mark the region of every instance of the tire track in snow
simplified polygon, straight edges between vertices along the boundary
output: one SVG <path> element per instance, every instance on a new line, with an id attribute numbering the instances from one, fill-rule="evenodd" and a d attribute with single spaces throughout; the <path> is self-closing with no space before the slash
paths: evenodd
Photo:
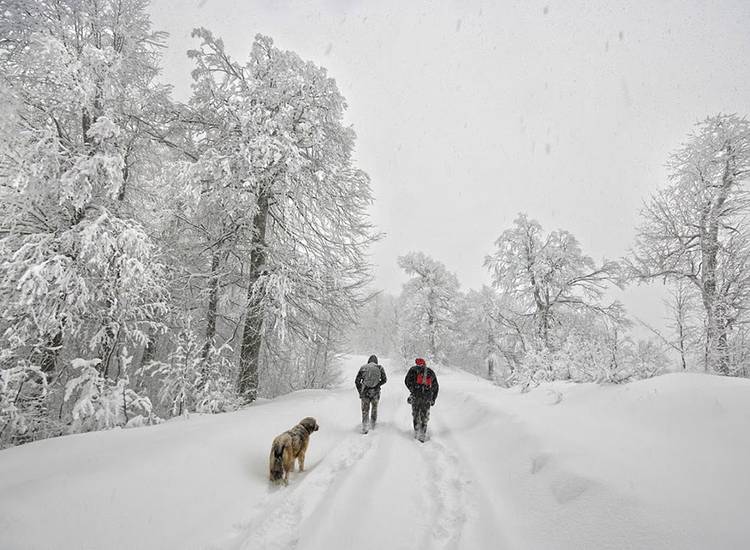
<path id="1" fill-rule="evenodd" d="M 322 458 L 315 467 L 295 476 L 295 480 L 285 487 L 270 487 L 268 496 L 262 500 L 248 521 L 238 525 L 238 531 L 227 540 L 217 544 L 213 548 L 244 550 L 256 550 L 261 548 L 271 550 L 284 550 L 296 548 L 299 538 L 299 530 L 304 521 L 326 498 L 329 493 L 334 490 L 334 485 L 349 473 L 351 469 L 374 446 L 375 438 L 364 438 L 359 435 L 351 435 L 346 437 Z"/>

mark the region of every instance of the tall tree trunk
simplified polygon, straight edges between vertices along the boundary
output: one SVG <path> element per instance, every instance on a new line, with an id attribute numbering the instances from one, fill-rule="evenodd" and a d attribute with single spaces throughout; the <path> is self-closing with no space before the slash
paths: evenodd
<path id="1" fill-rule="evenodd" d="M 731 144 L 727 143 L 725 147 L 726 159 L 722 177 L 721 185 L 717 186 L 716 194 L 706 206 L 701 216 L 701 259 L 702 297 L 707 316 L 707 337 L 708 361 L 711 368 L 721 374 L 729 374 L 729 360 L 726 342 L 727 322 L 724 308 L 720 303 L 720 297 L 717 288 L 718 256 L 720 248 L 719 237 L 719 230 L 723 215 L 722 211 L 729 195 L 731 189 L 735 183 L 734 170 L 734 156 Z"/>
<path id="2" fill-rule="evenodd" d="M 730 375 L 730 362 L 728 344 L 728 336 L 726 326 L 720 326 L 719 329 L 717 342 L 718 362 L 718 372 L 724 375 Z"/>
<path id="3" fill-rule="evenodd" d="M 218 250 L 214 250 L 212 258 L 211 271 L 211 276 L 209 282 L 209 297 L 206 318 L 206 326 L 205 341 L 201 356 L 202 360 L 202 369 L 205 377 L 208 367 L 207 362 L 211 347 L 213 343 L 216 332 L 216 326 L 217 312 L 219 293 L 219 278 L 220 254 Z"/>
<path id="4" fill-rule="evenodd" d="M 716 308 L 717 304 L 716 287 L 716 277 L 718 246 L 718 219 L 711 212 L 709 207 L 703 216 L 703 223 L 701 229 L 701 256 L 702 300 L 706 313 L 707 335 L 707 351 L 706 360 L 708 369 L 718 371 L 718 342 L 719 334 Z"/>
<path id="5" fill-rule="evenodd" d="M 549 333 L 550 331 L 550 324 L 549 320 L 550 316 L 550 307 L 547 303 L 542 310 L 542 334 L 544 345 L 547 350 L 551 350 L 550 337 Z"/>
<path id="6" fill-rule="evenodd" d="M 148 338 L 141 360 L 141 366 L 148 364 L 154 358 L 156 351 L 157 334 L 154 334 L 149 330 Z"/>
<path id="7" fill-rule="evenodd" d="M 728 325 L 724 308 L 721 303 L 721 298 L 718 294 L 716 280 L 718 245 L 718 222 L 703 234 L 706 242 L 702 243 L 702 299 L 706 314 L 706 368 L 724 375 L 729 375 L 729 359 L 727 341 L 727 331 Z"/>
<path id="8" fill-rule="evenodd" d="M 84 108 L 81 115 L 81 122 L 82 136 L 84 144 L 89 145 L 93 142 L 92 138 L 87 134 L 92 124 L 92 117 L 88 109 Z"/>
<path id="9" fill-rule="evenodd" d="M 722 304 L 717 308 L 717 343 L 718 371 L 724 375 L 730 375 L 730 361 L 728 339 L 728 333 L 730 324 L 725 306 Z"/>
<path id="10" fill-rule="evenodd" d="M 57 360 L 63 341 L 62 325 L 57 332 L 51 338 L 42 355 L 40 362 L 41 369 L 45 376 L 48 383 L 52 381 L 55 375 Z"/>
<path id="11" fill-rule="evenodd" d="M 679 338 L 678 342 L 682 368 L 683 371 L 686 371 L 686 348 L 685 343 L 686 341 L 685 332 L 681 319 L 678 325 L 679 334 Z"/>
<path id="12" fill-rule="evenodd" d="M 611 353 L 610 364 L 610 378 L 614 379 L 617 372 L 619 368 L 617 357 L 619 345 L 619 336 L 617 327 L 614 327 L 613 332 L 613 337 Z"/>
<path id="13" fill-rule="evenodd" d="M 258 198 L 258 209 L 253 218 L 253 234 L 250 263 L 250 273 L 247 297 L 247 308 L 243 333 L 237 387 L 238 396 L 244 403 L 250 403 L 257 397 L 259 357 L 262 344 L 262 332 L 264 316 L 264 311 L 262 303 L 262 296 L 254 292 L 254 286 L 261 276 L 265 267 L 266 255 L 266 246 L 265 239 L 269 206 L 270 191 L 266 188 L 262 188 Z"/>
<path id="14" fill-rule="evenodd" d="M 706 306 L 707 314 L 707 331 L 706 354 L 706 369 L 725 375 L 730 374 L 730 362 L 728 344 L 728 334 L 727 323 L 721 318 L 721 314 L 716 311 L 717 308 L 712 304 Z"/>
<path id="15" fill-rule="evenodd" d="M 105 337 L 100 344 L 99 351 L 99 355 L 101 359 L 100 370 L 105 378 L 108 378 L 111 360 L 117 348 L 119 341 L 121 328 L 118 322 L 116 331 L 112 326 L 112 320 L 109 316 L 105 319 L 105 323 L 103 328 Z M 104 301 L 103 309 L 107 311 L 112 311 L 114 303 L 112 297 L 107 297 Z M 119 287 L 120 273 L 119 268 L 114 278 L 113 292 Z M 115 378 L 115 380 L 119 379 L 120 369 L 118 368 Z"/>
<path id="16" fill-rule="evenodd" d="M 673 311 L 674 311 L 676 326 L 678 333 L 678 345 L 682 369 L 683 371 L 687 371 L 687 363 L 686 359 L 687 347 L 687 335 L 688 301 L 689 299 L 684 286 L 684 282 L 680 281 L 678 284 L 673 295 L 674 299 Z"/>
<path id="17" fill-rule="evenodd" d="M 94 156 L 96 152 L 94 140 L 89 134 L 91 127 L 98 119 L 102 112 L 102 106 L 103 88 L 101 79 L 97 79 L 93 104 L 90 108 L 85 106 L 82 111 L 81 124 L 83 143 L 89 147 L 88 156 Z M 117 344 L 116 340 L 119 330 L 115 333 L 109 322 L 105 322 L 104 330 L 105 338 L 100 344 L 98 354 L 101 360 L 98 369 L 106 379 L 109 374 L 110 361 Z M 83 220 L 85 207 L 78 210 L 75 214 L 74 225 Z M 95 34 L 95 46 L 101 50 L 101 33 L 97 30 Z M 105 301 L 104 308 L 107 312 L 112 309 L 112 299 L 108 297 Z M 125 197 L 123 193 L 122 198 L 118 197 L 118 201 Z M 116 279 L 119 280 L 119 272 Z"/>
<path id="18" fill-rule="evenodd" d="M 436 348 L 435 323 L 432 313 L 428 311 L 428 326 L 429 348 L 430 357 L 433 361 L 437 361 L 437 352 Z"/>
<path id="19" fill-rule="evenodd" d="M 438 361 L 437 338 L 436 332 L 438 328 L 437 323 L 437 316 L 435 303 L 434 290 L 430 289 L 428 296 L 428 308 L 427 313 L 428 335 L 429 343 L 428 341 L 430 358 L 434 361 Z"/>
<path id="20" fill-rule="evenodd" d="M 117 197 L 117 201 L 120 202 L 124 201 L 130 171 L 129 168 L 128 159 L 129 155 L 127 154 L 123 158 L 122 178 L 122 182 L 118 190 Z"/>

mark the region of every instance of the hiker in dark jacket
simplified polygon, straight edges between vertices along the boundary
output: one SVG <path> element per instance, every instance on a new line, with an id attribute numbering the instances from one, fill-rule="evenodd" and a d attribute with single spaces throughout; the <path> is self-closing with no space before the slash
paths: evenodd
<path id="1" fill-rule="evenodd" d="M 362 366 L 359 370 L 355 379 L 355 384 L 361 400 L 362 422 L 362 433 L 367 434 L 370 428 L 374 428 L 377 420 L 377 416 L 378 404 L 380 396 L 380 387 L 388 381 L 383 366 L 379 365 L 377 357 L 371 354 L 367 364 Z"/>
<path id="2" fill-rule="evenodd" d="M 409 390 L 410 394 L 408 401 L 412 406 L 413 425 L 415 436 L 419 441 L 424 442 L 426 437 L 427 424 L 429 420 L 430 412 L 430 407 L 434 405 L 438 395 L 439 390 L 439 386 L 437 378 L 433 370 L 426 366 L 425 360 L 418 357 L 415 361 L 415 365 L 410 368 L 405 377 L 405 384 Z"/>

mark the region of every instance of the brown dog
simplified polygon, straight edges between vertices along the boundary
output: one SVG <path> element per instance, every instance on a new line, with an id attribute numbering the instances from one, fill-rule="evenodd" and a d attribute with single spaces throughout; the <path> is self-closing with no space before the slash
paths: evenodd
<path id="1" fill-rule="evenodd" d="M 305 417 L 296 426 L 276 437 L 272 444 L 269 461 L 269 477 L 272 482 L 288 484 L 289 472 L 293 470 L 295 458 L 298 460 L 300 472 L 304 470 L 304 460 L 309 441 L 310 434 L 320 428 L 313 417 Z"/>

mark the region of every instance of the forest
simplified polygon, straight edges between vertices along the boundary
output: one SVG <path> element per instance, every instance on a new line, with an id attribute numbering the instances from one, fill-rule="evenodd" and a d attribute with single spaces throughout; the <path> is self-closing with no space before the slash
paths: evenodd
<path id="1" fill-rule="evenodd" d="M 529 212 L 502 223 L 484 258 L 470 259 L 490 274 L 491 286 L 465 290 L 441 261 L 417 250 L 401 256 L 393 267 L 410 277 L 398 297 L 376 289 L 367 251 L 388 229 L 375 227 L 368 212 L 374 200 L 369 178 L 354 162 L 355 132 L 345 121 L 346 101 L 325 68 L 278 47 L 269 36 L 255 35 L 243 60 L 230 57 L 221 38 L 203 27 L 193 30 L 191 98 L 179 103 L 158 77 L 166 35 L 151 27 L 146 0 L 41 0 L 0 3 L 0 436 L 0 448 L 64 434 L 151 424 L 190 412 L 217 413 L 300 389 L 330 387 L 338 378 L 337 360 L 344 352 L 371 353 L 407 361 L 422 355 L 434 364 L 458 366 L 506 385 L 526 389 L 545 380 L 622 383 L 677 369 L 746 377 L 750 338 L 747 325 L 750 302 L 750 124 L 741 114 L 709 114 L 686 132 L 667 160 L 670 178 L 646 197 L 630 254 L 595 262 L 570 231 L 542 227 Z M 637 337 L 625 307 L 611 298 L 610 289 L 655 282 L 668 285 L 668 330 L 653 328 L 649 338 Z"/>

